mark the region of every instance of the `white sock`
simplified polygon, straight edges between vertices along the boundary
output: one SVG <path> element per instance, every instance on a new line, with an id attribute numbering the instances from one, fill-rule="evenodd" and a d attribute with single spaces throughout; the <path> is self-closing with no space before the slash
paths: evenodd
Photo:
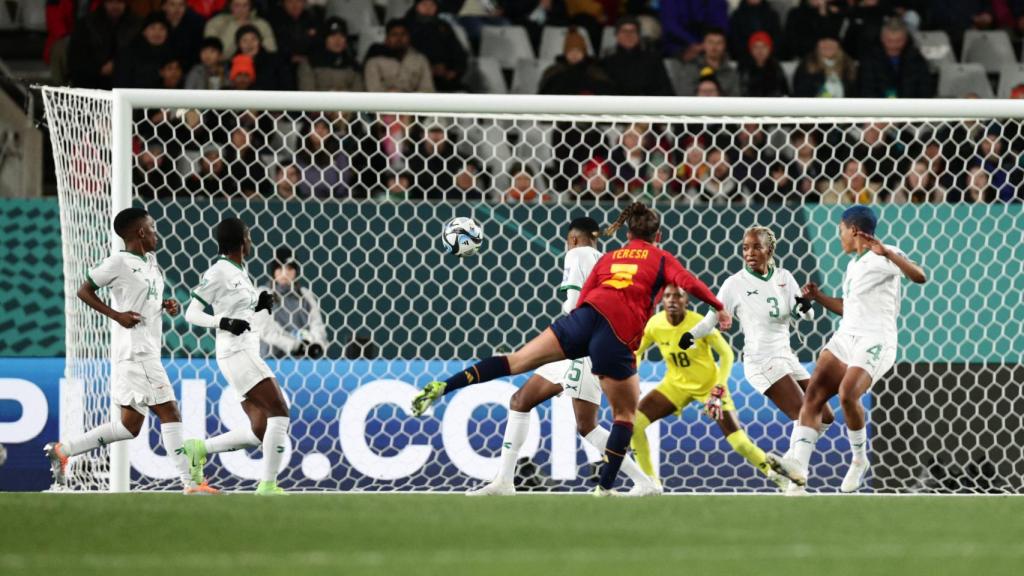
<path id="1" fill-rule="evenodd" d="M 134 437 L 124 426 L 120 420 L 103 424 L 78 437 L 67 440 L 61 442 L 64 455 L 71 456 L 86 452 L 102 446 L 130 439 Z"/>
<path id="2" fill-rule="evenodd" d="M 248 448 L 252 448 L 260 445 L 260 439 L 248 428 L 234 430 L 206 439 L 204 443 L 208 454 L 232 451 Z"/>
<path id="3" fill-rule="evenodd" d="M 632 457 L 627 454 L 623 459 L 620 470 L 626 474 L 634 483 L 647 482 L 652 482 L 652 479 L 647 476 L 640 468 Z M 610 432 L 601 426 L 597 426 L 583 438 L 597 449 L 600 453 L 604 453 Z"/>
<path id="4" fill-rule="evenodd" d="M 190 486 L 192 483 L 188 461 L 182 450 L 183 441 L 182 422 L 174 422 L 172 423 L 161 423 L 161 434 L 165 450 L 172 461 L 184 486 Z"/>
<path id="5" fill-rule="evenodd" d="M 824 437 L 831 426 L 832 422 L 827 423 L 823 422 L 818 428 L 818 438 Z"/>
<path id="6" fill-rule="evenodd" d="M 514 411 L 509 409 L 501 452 L 499 472 L 495 479 L 498 482 L 510 484 L 514 483 L 514 476 L 516 471 L 519 452 L 528 433 L 530 421 L 530 413 Z"/>
<path id="7" fill-rule="evenodd" d="M 268 482 L 276 482 L 280 463 L 285 451 L 289 422 L 289 417 L 268 417 L 263 442 L 263 467 L 262 480 Z"/>
<path id="8" fill-rule="evenodd" d="M 809 471 L 809 463 L 818 435 L 817 430 L 804 426 L 798 425 L 794 427 L 791 440 L 790 451 L 795 459 L 801 467 L 803 471 Z"/>
<path id="9" fill-rule="evenodd" d="M 847 428 L 847 435 L 849 440 L 854 461 L 862 461 L 866 460 L 867 444 L 866 427 L 859 430 L 854 430 Z"/>

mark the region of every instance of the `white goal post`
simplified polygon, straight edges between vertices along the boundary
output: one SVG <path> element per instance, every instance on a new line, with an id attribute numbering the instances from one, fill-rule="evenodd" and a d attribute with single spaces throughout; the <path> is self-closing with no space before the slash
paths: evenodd
<path id="1" fill-rule="evenodd" d="M 210 231 L 223 215 L 239 215 L 252 226 L 256 253 L 247 267 L 259 286 L 271 286 L 274 262 L 297 264 L 298 282 L 319 301 L 314 313 L 296 296 L 280 321 L 291 339 L 323 338 L 325 358 L 297 358 L 276 347 L 265 350 L 292 406 L 291 450 L 281 482 L 285 489 L 355 491 L 462 491 L 495 472 L 508 397 L 523 378 L 471 387 L 448 398 L 422 421 L 406 414 L 414 388 L 478 358 L 515 348 L 557 316 L 565 224 L 586 214 L 607 225 L 631 199 L 644 199 L 663 214 L 665 246 L 714 289 L 742 267 L 737 245 L 746 226 L 770 225 L 779 239 L 778 261 L 800 281 L 811 280 L 838 294 L 845 265 L 834 230 L 842 203 L 860 201 L 878 205 L 881 235 L 930 268 L 930 284 L 904 287 L 898 366 L 867 397 L 873 469 L 868 484 L 870 492 L 1017 493 L 1024 491 L 1021 306 L 1024 103 L 1006 100 L 927 100 L 599 97 L 133 90 L 95 91 L 44 87 L 61 203 L 67 319 L 67 364 L 61 430 L 71 432 L 94 426 L 109 416 L 110 325 L 74 297 L 87 269 L 120 243 L 110 228 L 113 213 L 135 204 L 154 214 L 162 240 L 157 252 L 171 296 L 183 301 L 217 252 Z M 727 445 L 707 419 L 691 408 L 649 428 L 661 478 L 670 492 L 761 492 L 771 487 Z M 202 438 L 246 423 L 215 365 L 211 335 L 178 319 L 166 320 L 165 360 L 189 436 Z M 525 489 L 580 492 L 589 488 L 596 454 L 576 437 L 569 399 L 558 398 L 537 410 L 518 479 Z M 72 485 L 81 490 L 174 490 L 173 475 L 150 420 L 138 439 L 72 462 Z M 730 384 L 749 437 L 762 448 L 785 452 L 791 427 L 786 417 L 748 385 L 741 367 L 742 336 L 730 335 L 738 356 Z M 480 256 L 462 261 L 441 255 L 437 239 L 445 219 L 470 215 L 483 225 L 486 243 Z M 848 443 L 838 424 L 822 440 L 812 465 L 812 491 L 835 491 L 845 470 Z M 259 451 L 215 456 L 207 470 L 213 484 L 231 490 L 251 487 Z M 795 324 L 794 349 L 809 368 L 837 320 L 819 311 L 818 320 Z M 655 386 L 664 369 L 655 353 L 640 367 L 645 389 Z"/>

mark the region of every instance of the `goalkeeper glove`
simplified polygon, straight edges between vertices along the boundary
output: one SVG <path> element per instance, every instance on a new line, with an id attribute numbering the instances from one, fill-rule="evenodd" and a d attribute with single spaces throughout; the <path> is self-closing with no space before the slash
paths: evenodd
<path id="1" fill-rule="evenodd" d="M 324 350 L 322 344 L 314 343 L 304 340 L 293 350 L 292 354 L 296 356 L 300 356 L 304 355 L 312 359 L 317 359 L 323 356 Z"/>
<path id="2" fill-rule="evenodd" d="M 812 306 L 812 301 L 813 300 L 797 296 L 795 299 L 799 310 L 801 314 L 805 314 Z"/>
<path id="3" fill-rule="evenodd" d="M 276 298 L 270 291 L 263 291 L 258 298 L 257 304 L 255 308 L 255 313 L 265 309 L 270 312 L 275 304 Z"/>
<path id="4" fill-rule="evenodd" d="M 239 336 L 250 329 L 250 325 L 248 321 L 237 319 L 233 319 L 224 317 L 226 318 L 221 318 L 219 325 L 220 329 L 227 331 L 236 336 Z"/>
<path id="5" fill-rule="evenodd" d="M 708 399 L 705 404 L 705 410 L 708 416 L 716 421 L 720 421 L 723 417 L 723 398 L 725 391 L 724 387 L 715 385 Z"/>
<path id="6" fill-rule="evenodd" d="M 693 347 L 695 340 L 691 332 L 687 331 L 681 337 L 679 341 L 679 347 L 684 350 L 686 350 Z"/>

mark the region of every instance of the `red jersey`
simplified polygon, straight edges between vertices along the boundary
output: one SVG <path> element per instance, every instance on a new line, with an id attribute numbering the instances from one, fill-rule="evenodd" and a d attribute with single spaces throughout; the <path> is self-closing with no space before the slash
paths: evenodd
<path id="1" fill-rule="evenodd" d="M 646 241 L 634 239 L 622 248 L 608 252 L 598 260 L 582 288 L 578 301 L 578 306 L 589 305 L 597 310 L 608 322 L 619 339 L 633 350 L 639 345 L 645 325 L 654 312 L 655 307 L 665 286 L 669 284 L 675 285 L 718 310 L 722 310 L 724 306 L 706 285 L 683 267 L 673 255 Z"/>

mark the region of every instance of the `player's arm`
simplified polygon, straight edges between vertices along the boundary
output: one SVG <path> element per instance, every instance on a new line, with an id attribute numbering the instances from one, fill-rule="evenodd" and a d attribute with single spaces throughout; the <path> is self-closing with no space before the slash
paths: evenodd
<path id="1" fill-rule="evenodd" d="M 116 322 L 126 328 L 131 329 L 141 321 L 141 316 L 138 312 L 129 311 L 119 312 L 110 307 L 98 296 L 97 292 L 100 288 L 111 285 L 123 271 L 119 270 L 119 266 L 116 259 L 108 258 L 86 273 L 87 280 L 82 284 L 77 292 L 78 298 L 91 308 Z"/>
<path id="2" fill-rule="evenodd" d="M 680 341 L 680 347 L 685 350 L 692 346 L 693 342 L 698 339 L 706 336 L 712 332 L 718 322 L 718 314 L 716 310 L 712 309 L 699 323 L 686 334 Z M 735 302 L 732 294 L 730 280 L 726 280 L 719 292 L 717 297 L 725 306 L 726 310 L 731 311 L 735 310 Z"/>
<path id="3" fill-rule="evenodd" d="M 208 271 L 204 277 L 199 287 L 192 291 L 192 298 L 185 312 L 185 320 L 194 325 L 209 328 L 218 328 L 229 332 L 237 336 L 251 329 L 249 324 L 246 320 L 226 318 L 222 314 L 210 315 L 205 312 L 205 308 L 210 307 L 209 301 L 213 300 L 217 290 L 218 281 L 213 277 L 212 271 Z"/>
<path id="4" fill-rule="evenodd" d="M 821 292 L 817 284 L 813 282 L 809 282 L 802 287 L 803 298 L 819 303 L 826 309 L 838 315 L 843 316 L 843 299 L 828 296 Z"/>
<path id="5" fill-rule="evenodd" d="M 678 286 L 693 296 L 712 306 L 717 312 L 720 329 L 727 330 L 731 327 L 732 317 L 723 304 L 712 292 L 709 287 L 682 266 L 677 260 L 671 256 L 668 260 L 669 274 L 667 275 L 669 282 Z"/>
<path id="6" fill-rule="evenodd" d="M 875 253 L 885 257 L 896 266 L 903 275 L 916 284 L 924 284 L 927 280 L 927 275 L 922 267 L 905 256 L 901 251 L 888 248 L 875 237 L 857 230 L 854 234 L 866 242 L 868 249 Z"/>
<path id="7" fill-rule="evenodd" d="M 812 306 L 812 300 L 808 298 L 803 297 L 800 288 L 792 274 L 786 271 L 787 277 L 787 285 L 791 300 L 791 310 L 793 311 L 792 316 L 796 319 L 813 320 L 815 316 L 815 312 Z"/>

